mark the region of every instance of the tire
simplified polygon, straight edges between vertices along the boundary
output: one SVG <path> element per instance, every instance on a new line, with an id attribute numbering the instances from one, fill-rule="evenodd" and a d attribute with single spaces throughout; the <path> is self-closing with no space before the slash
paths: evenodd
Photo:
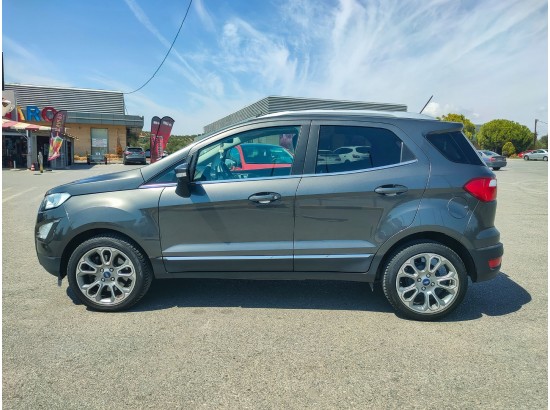
<path id="1" fill-rule="evenodd" d="M 502 167 L 493 167 L 493 170 L 497 171 L 498 170 Z"/>
<path id="2" fill-rule="evenodd" d="M 543 161 L 548 161 L 548 157 L 546 155 L 544 158 L 543 156 Z"/>
<path id="3" fill-rule="evenodd" d="M 69 260 L 67 268 L 67 275 L 70 287 L 79 300 L 91 309 L 99 311 L 121 311 L 129 308 L 139 301 L 147 292 L 152 281 L 153 275 L 152 269 L 146 257 L 133 243 L 117 234 L 96 236 L 80 244 L 73 252 Z"/>
<path id="4" fill-rule="evenodd" d="M 523 156 L 524 160 L 528 161 L 529 160 L 529 156 L 525 155 L 524 154 L 524 158 Z"/>
<path id="5" fill-rule="evenodd" d="M 468 278 L 464 264 L 460 257 L 451 249 L 439 243 L 433 242 L 414 242 L 404 247 L 397 249 L 390 257 L 383 274 L 383 289 L 387 299 L 397 312 L 410 319 L 424 321 L 431 321 L 439 319 L 451 313 L 462 301 L 466 293 L 468 285 Z M 424 265 L 427 259 L 431 260 L 430 268 L 426 270 Z M 437 269 L 432 269 L 435 262 Z"/>

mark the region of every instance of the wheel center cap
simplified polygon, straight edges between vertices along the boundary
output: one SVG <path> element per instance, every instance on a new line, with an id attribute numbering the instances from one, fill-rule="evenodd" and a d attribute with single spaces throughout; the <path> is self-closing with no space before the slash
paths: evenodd
<path id="1" fill-rule="evenodd" d="M 110 278 L 111 276 L 111 272 L 107 271 L 106 270 L 103 274 L 103 277 L 106 278 Z"/>
<path id="2" fill-rule="evenodd" d="M 424 286 L 428 286 L 430 284 L 430 280 L 428 278 L 424 278 L 422 282 L 422 283 Z"/>

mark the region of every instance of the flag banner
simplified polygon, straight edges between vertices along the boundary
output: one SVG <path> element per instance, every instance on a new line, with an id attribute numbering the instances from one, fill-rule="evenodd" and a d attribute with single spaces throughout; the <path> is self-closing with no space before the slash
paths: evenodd
<path id="1" fill-rule="evenodd" d="M 154 163 L 160 158 L 157 153 L 158 153 L 157 144 L 157 136 L 161 122 L 160 117 L 154 116 L 151 121 L 150 142 L 150 163 Z"/>
<path id="2" fill-rule="evenodd" d="M 62 111 L 57 111 L 52 120 L 50 139 L 49 151 L 48 156 L 48 161 L 51 161 L 59 157 L 60 157 L 60 150 L 62 145 L 63 139 L 61 136 L 65 130 L 65 124 L 67 116 L 67 110 L 60 110 Z"/>
<path id="3" fill-rule="evenodd" d="M 171 135 L 171 131 L 174 123 L 175 122 L 171 117 L 167 116 L 166 116 L 161 119 L 161 123 L 159 128 L 157 137 L 161 137 L 162 147 L 161 156 L 162 154 L 162 150 L 163 152 L 166 148 L 167 143 Z"/>

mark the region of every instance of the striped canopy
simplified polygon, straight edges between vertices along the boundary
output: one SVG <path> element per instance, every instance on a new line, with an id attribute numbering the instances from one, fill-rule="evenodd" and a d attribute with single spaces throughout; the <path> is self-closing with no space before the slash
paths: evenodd
<path id="1" fill-rule="evenodd" d="M 2 122 L 2 127 L 3 129 L 7 128 L 11 128 L 17 130 L 43 131 L 50 131 L 52 127 L 46 126 L 38 125 L 9 120 L 10 119 L 4 119 L 3 117 Z"/>

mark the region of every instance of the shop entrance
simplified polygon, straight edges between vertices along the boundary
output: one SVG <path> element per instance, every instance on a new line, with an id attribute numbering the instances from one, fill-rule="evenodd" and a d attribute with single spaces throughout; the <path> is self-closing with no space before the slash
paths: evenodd
<path id="1" fill-rule="evenodd" d="M 19 135 L 3 135 L 2 148 L 2 168 L 26 168 L 27 164 L 27 140 L 25 136 Z"/>

